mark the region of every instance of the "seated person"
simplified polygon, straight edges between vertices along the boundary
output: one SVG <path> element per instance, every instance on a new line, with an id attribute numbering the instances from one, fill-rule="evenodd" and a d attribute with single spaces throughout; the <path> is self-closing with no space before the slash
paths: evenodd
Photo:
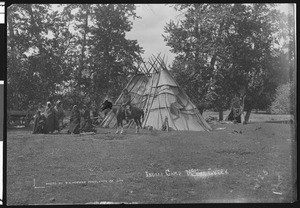
<path id="1" fill-rule="evenodd" d="M 122 106 L 125 111 L 125 114 L 126 120 L 128 123 L 129 118 L 128 118 L 130 114 L 131 108 L 131 96 L 127 89 L 125 89 L 123 90 L 122 101 Z"/>

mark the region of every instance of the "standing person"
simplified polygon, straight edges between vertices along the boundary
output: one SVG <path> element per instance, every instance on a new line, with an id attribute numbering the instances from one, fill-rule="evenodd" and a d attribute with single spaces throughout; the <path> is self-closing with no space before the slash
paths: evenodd
<path id="1" fill-rule="evenodd" d="M 122 101 L 122 106 L 125 111 L 125 116 L 127 121 L 128 119 L 128 117 L 129 113 L 127 108 L 129 108 L 129 112 L 131 109 L 131 99 L 130 92 L 129 94 L 127 89 L 125 89 L 123 90 Z"/>
<path id="2" fill-rule="evenodd" d="M 241 98 L 237 93 L 232 100 L 231 102 L 231 106 L 230 113 L 227 118 L 226 120 L 233 121 L 235 123 L 242 123 L 242 118 L 241 116 L 243 112 L 243 98 Z"/>
<path id="3" fill-rule="evenodd" d="M 77 106 L 78 105 L 74 105 L 72 110 L 71 112 L 69 128 L 68 133 L 73 134 L 79 134 L 80 132 L 80 112 Z"/>
<path id="4" fill-rule="evenodd" d="M 33 132 L 31 133 L 36 134 L 46 133 L 46 118 L 43 114 L 42 115 L 40 110 L 37 110 L 34 120 Z"/>
<path id="5" fill-rule="evenodd" d="M 47 104 L 45 112 L 46 120 L 46 132 L 49 133 L 53 133 L 56 129 L 56 114 L 54 109 L 51 103 L 51 102 L 48 101 Z"/>
<path id="6" fill-rule="evenodd" d="M 92 120 L 92 124 L 95 125 L 99 125 L 100 124 L 99 119 L 99 110 L 97 106 L 94 106 L 92 112 L 93 117 Z"/>
<path id="7" fill-rule="evenodd" d="M 83 107 L 83 121 L 81 125 L 80 132 L 95 132 L 95 130 L 94 130 L 90 116 L 90 111 L 85 104 Z"/>
<path id="8" fill-rule="evenodd" d="M 39 103 L 38 106 L 38 110 L 42 113 L 40 114 L 44 114 L 45 110 L 45 108 L 42 103 Z"/>
<path id="9" fill-rule="evenodd" d="M 57 117 L 57 129 L 59 134 L 62 129 L 63 127 L 63 120 L 65 116 L 65 114 L 63 108 L 62 102 L 59 99 L 56 103 L 55 109 Z"/>

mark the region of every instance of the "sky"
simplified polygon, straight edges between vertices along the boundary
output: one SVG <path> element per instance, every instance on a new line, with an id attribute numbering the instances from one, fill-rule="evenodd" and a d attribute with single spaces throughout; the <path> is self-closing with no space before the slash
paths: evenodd
<path id="1" fill-rule="evenodd" d="M 136 4 L 136 14 L 142 18 L 133 20 L 133 27 L 131 31 L 127 33 L 127 39 L 138 40 L 139 45 L 144 49 L 144 53 L 142 56 L 146 62 L 153 55 L 161 53 L 161 57 L 165 55 L 165 61 L 169 64 L 174 60 L 175 54 L 170 52 L 171 48 L 167 46 L 162 35 L 164 32 L 164 28 L 171 20 L 178 21 L 182 16 L 172 8 L 168 5 L 164 4 Z"/>
<path id="2" fill-rule="evenodd" d="M 162 36 L 164 34 L 164 26 L 173 19 L 176 23 L 183 15 L 175 11 L 175 9 L 166 4 L 136 4 L 136 14 L 142 18 L 133 20 L 133 27 L 131 31 L 127 33 L 128 39 L 137 40 L 139 44 L 145 51 L 142 55 L 144 61 L 148 61 L 151 56 L 161 53 L 161 56 L 165 55 L 165 61 L 167 62 L 167 66 L 171 64 L 175 57 L 175 54 L 171 53 L 171 48 L 167 46 Z M 284 12 L 290 12 L 292 8 L 292 4 L 282 4 L 277 8 Z"/>

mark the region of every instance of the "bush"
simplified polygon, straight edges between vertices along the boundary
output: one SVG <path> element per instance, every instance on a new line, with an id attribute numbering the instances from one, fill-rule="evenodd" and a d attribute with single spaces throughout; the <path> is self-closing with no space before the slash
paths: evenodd
<path id="1" fill-rule="evenodd" d="M 295 111 L 296 104 L 295 99 L 295 84 L 293 83 L 286 83 L 288 84 L 284 84 L 278 87 L 276 90 L 275 98 L 270 107 L 271 113 L 278 114 L 293 114 Z"/>

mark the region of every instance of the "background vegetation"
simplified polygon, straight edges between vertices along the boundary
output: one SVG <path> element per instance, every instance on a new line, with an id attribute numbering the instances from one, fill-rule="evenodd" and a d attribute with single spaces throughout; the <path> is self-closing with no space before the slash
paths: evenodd
<path id="1" fill-rule="evenodd" d="M 132 29 L 132 23 L 138 17 L 135 12 L 135 5 L 129 4 L 73 4 L 61 5 L 62 11 L 54 10 L 52 5 L 46 4 L 16 4 L 9 7 L 7 19 L 8 39 L 7 75 L 8 86 L 7 101 L 9 109 L 25 110 L 42 102 L 63 99 L 66 107 L 75 104 L 85 103 L 89 104 L 101 102 L 106 95 L 110 95 L 114 100 L 120 94 L 121 90 L 129 80 L 130 76 L 139 72 L 138 64 L 142 61 L 140 54 L 144 52 L 136 40 L 128 40 L 124 35 Z M 296 85 L 289 85 L 295 77 L 295 24 L 293 15 L 279 12 L 274 4 L 177 4 L 171 6 L 185 17 L 177 21 L 171 21 L 166 24 L 164 38 L 167 45 L 171 47 L 176 56 L 170 68 L 176 79 L 199 108 L 219 111 L 221 117 L 224 110 L 229 108 L 231 98 L 237 93 L 246 93 L 245 108 L 250 116 L 251 109 L 270 109 L 271 104 L 274 112 L 279 98 L 277 87 L 287 88 Z"/>

